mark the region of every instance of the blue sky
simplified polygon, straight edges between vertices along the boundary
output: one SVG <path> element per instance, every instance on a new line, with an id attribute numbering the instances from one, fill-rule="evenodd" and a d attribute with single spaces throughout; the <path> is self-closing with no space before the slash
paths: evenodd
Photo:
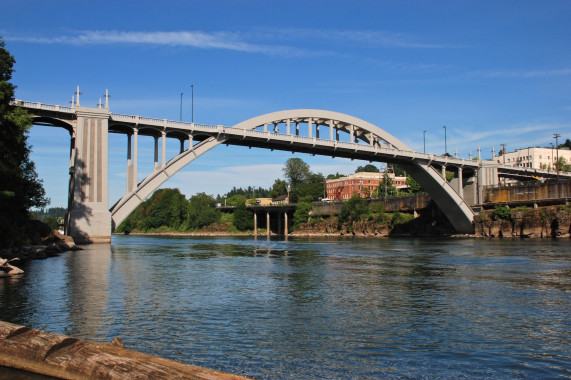
<path id="1" fill-rule="evenodd" d="M 447 128 L 448 151 L 466 157 L 481 147 L 484 158 L 491 157 L 491 147 L 505 143 L 509 150 L 531 146 L 549 146 L 555 133 L 571 139 L 571 1 L 562 1 L 298 1 L 132 1 L 110 2 L 0 0 L 0 32 L 16 61 L 14 80 L 18 99 L 65 105 L 69 103 L 77 85 L 82 89 L 81 106 L 94 106 L 109 88 L 111 112 L 179 120 L 181 91 L 183 95 L 183 120 L 191 121 L 191 83 L 194 87 L 194 122 L 230 126 L 260 114 L 286 109 L 311 108 L 331 110 L 355 116 L 375 124 L 418 151 L 423 149 L 423 130 L 426 130 L 426 152 L 444 154 L 444 124 Z M 193 162 L 163 186 L 180 188 L 188 196 L 202 191 L 213 195 L 226 193 L 233 186 L 271 186 L 289 157 L 300 157 L 310 164 L 315 173 L 352 173 L 362 162 L 222 146 Z M 69 136 L 63 129 L 35 126 L 30 133 L 34 159 L 53 206 L 66 206 Z M 110 141 L 110 204 L 120 198 L 126 186 L 126 136 L 112 135 Z M 153 143 L 141 140 L 139 163 L 139 180 L 151 172 Z M 177 144 L 169 141 L 167 157 L 173 157 Z"/>

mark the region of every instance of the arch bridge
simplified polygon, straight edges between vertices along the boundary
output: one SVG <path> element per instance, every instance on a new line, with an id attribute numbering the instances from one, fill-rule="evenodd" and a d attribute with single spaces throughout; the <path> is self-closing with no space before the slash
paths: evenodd
<path id="1" fill-rule="evenodd" d="M 69 130 L 71 138 L 68 216 L 66 222 L 66 232 L 79 242 L 109 242 L 112 229 L 119 224 L 156 189 L 185 166 L 218 145 L 234 145 L 355 159 L 373 162 L 398 163 L 428 192 L 459 233 L 472 233 L 474 213 L 470 206 L 481 203 L 483 186 L 497 184 L 501 176 L 521 178 L 554 177 L 554 172 L 520 169 L 498 164 L 492 161 L 468 160 L 415 152 L 395 137 L 377 126 L 352 116 L 336 112 L 311 109 L 300 109 L 274 112 L 252 118 L 232 126 L 210 125 L 113 113 L 106 108 L 69 107 L 17 100 L 15 104 L 27 109 L 34 117 L 34 124 L 58 126 Z M 108 133 L 118 133 L 127 135 L 127 181 L 125 194 L 110 209 L 108 195 Z M 138 146 L 140 137 L 152 137 L 154 141 L 154 170 L 138 183 Z M 180 140 L 180 153 L 167 161 L 166 156 L 166 137 Z M 445 177 L 446 171 L 454 173 L 454 179 L 448 181 Z"/>

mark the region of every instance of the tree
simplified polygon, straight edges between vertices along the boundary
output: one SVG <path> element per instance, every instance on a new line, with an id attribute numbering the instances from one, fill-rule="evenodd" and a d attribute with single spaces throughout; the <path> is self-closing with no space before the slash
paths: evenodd
<path id="1" fill-rule="evenodd" d="M 289 181 L 293 189 L 297 188 L 301 184 L 308 179 L 311 173 L 309 165 L 299 158 L 291 158 L 286 161 L 285 168 L 284 166 L 283 171 L 285 176 Z"/>
<path id="2" fill-rule="evenodd" d="M 299 226 L 308 222 L 310 214 L 312 207 L 311 203 L 307 202 L 299 202 L 297 205 L 295 213 L 294 211 L 293 220 L 294 218 L 293 225 L 293 229 L 295 229 Z"/>
<path id="3" fill-rule="evenodd" d="M 571 149 L 571 141 L 570 139 L 566 139 L 565 143 L 557 145 L 559 149 L 563 148 L 567 148 Z"/>
<path id="4" fill-rule="evenodd" d="M 214 198 L 204 193 L 198 193 L 190 198 L 189 202 L 188 217 L 188 226 L 196 230 L 214 223 L 220 220 L 220 212 L 215 208 L 216 202 Z"/>
<path id="5" fill-rule="evenodd" d="M 319 173 L 316 174 L 310 173 L 306 181 L 298 186 L 295 190 L 293 196 L 295 199 L 303 201 L 308 202 L 316 201 L 324 196 L 325 184 L 325 179 L 323 175 Z"/>
<path id="6" fill-rule="evenodd" d="M 227 206 L 237 206 L 241 204 L 245 204 L 247 200 L 247 198 L 245 195 L 239 194 L 235 194 L 227 198 L 226 203 Z"/>
<path id="7" fill-rule="evenodd" d="M 361 219 L 367 216 L 371 213 L 367 200 L 363 198 L 358 195 L 353 195 L 349 200 L 342 205 L 338 221 L 340 226 L 345 223 L 352 223 Z"/>
<path id="8" fill-rule="evenodd" d="M 233 216 L 233 223 L 236 228 L 240 231 L 245 231 L 254 229 L 254 223 L 253 216 L 252 212 L 247 210 L 245 203 L 240 203 L 242 204 L 237 205 L 234 211 Z"/>
<path id="9" fill-rule="evenodd" d="M 393 184 L 393 180 L 392 179 L 388 174 L 386 172 L 383 178 L 383 181 L 379 183 L 379 185 L 375 192 L 375 195 L 381 198 L 385 197 L 385 195 L 388 196 L 392 196 L 396 194 L 397 192 L 396 188 Z"/>
<path id="10" fill-rule="evenodd" d="M 368 164 L 363 167 L 364 166 L 359 166 L 355 171 L 355 173 L 364 172 L 372 172 L 377 173 L 381 170 L 375 166 L 371 164 Z"/>
<path id="11" fill-rule="evenodd" d="M 276 179 L 270 191 L 269 196 L 269 197 L 274 198 L 275 198 L 281 195 L 287 195 L 288 191 L 287 186 L 288 188 L 288 184 L 286 180 Z"/>
<path id="12" fill-rule="evenodd" d="M 30 217 L 29 209 L 33 207 L 45 207 L 49 202 L 45 195 L 41 180 L 38 179 L 34 163 L 29 159 L 30 149 L 27 142 L 28 131 L 32 124 L 32 118 L 24 109 L 9 104 L 14 98 L 15 87 L 11 82 L 15 60 L 6 49 L 4 41 L 0 39 L 0 178 L 3 178 L 0 182 L 0 246 L 7 247 L 19 245 L 25 243 Z"/>
<path id="13" fill-rule="evenodd" d="M 424 191 L 424 190 L 420 184 L 413 178 L 409 175 L 407 175 L 405 184 L 408 186 L 408 192 L 412 194 L 416 194 Z"/>
<path id="14" fill-rule="evenodd" d="M 563 157 L 559 157 L 559 159 L 556 163 L 555 165 L 555 169 L 561 171 L 566 172 L 570 172 L 571 170 L 571 164 L 567 162 L 567 160 Z"/>
<path id="15" fill-rule="evenodd" d="M 341 178 L 346 176 L 343 174 L 341 174 L 337 172 L 336 174 L 331 174 L 327 175 L 326 179 L 336 179 Z"/>

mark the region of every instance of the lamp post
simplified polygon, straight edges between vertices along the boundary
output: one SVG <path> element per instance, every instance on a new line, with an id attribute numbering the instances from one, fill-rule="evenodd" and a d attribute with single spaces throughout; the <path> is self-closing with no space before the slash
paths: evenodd
<path id="1" fill-rule="evenodd" d="M 183 94 L 181 91 L 180 96 L 180 119 L 178 120 L 182 121 L 182 104 Z"/>
<path id="2" fill-rule="evenodd" d="M 288 205 L 290 202 L 290 191 L 291 187 L 289 183 L 287 185 L 287 194 L 288 192 L 287 198 L 288 196 L 287 201 Z"/>
<path id="3" fill-rule="evenodd" d="M 558 148 L 558 137 L 562 136 L 561 135 L 555 132 L 554 137 L 556 140 L 556 154 L 557 154 L 556 159 L 557 177 L 558 182 L 559 180 L 559 165 Z"/>
<path id="4" fill-rule="evenodd" d="M 191 117 L 191 121 L 193 124 L 194 116 L 194 109 L 193 105 L 194 101 L 194 86 L 192 83 L 191 88 L 192 92 L 191 101 L 191 112 L 192 112 Z"/>
<path id="5" fill-rule="evenodd" d="M 447 153 L 447 140 L 446 131 L 446 127 L 444 124 L 443 129 L 444 127 L 445 147 L 445 156 Z"/>
<path id="6" fill-rule="evenodd" d="M 423 152 L 426 153 L 425 140 L 426 129 L 425 131 L 424 129 L 423 134 Z"/>

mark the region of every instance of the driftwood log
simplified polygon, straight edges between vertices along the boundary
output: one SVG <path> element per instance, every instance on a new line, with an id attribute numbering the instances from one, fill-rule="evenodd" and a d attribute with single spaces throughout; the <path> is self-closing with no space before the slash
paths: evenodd
<path id="1" fill-rule="evenodd" d="M 120 344 L 99 344 L 41 330 L 36 330 L 0 321 L 0 365 L 63 379 L 211 379 L 235 380 L 247 378 L 244 377 L 182 363 L 122 348 Z"/>

